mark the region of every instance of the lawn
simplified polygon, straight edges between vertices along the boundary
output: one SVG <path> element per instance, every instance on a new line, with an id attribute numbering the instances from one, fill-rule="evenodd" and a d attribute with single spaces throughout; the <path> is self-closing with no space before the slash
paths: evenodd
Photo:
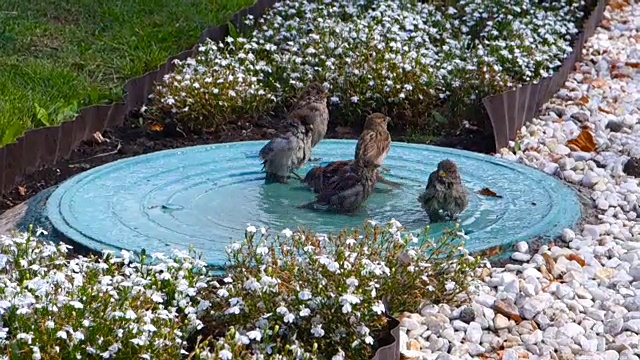
<path id="1" fill-rule="evenodd" d="M 122 85 L 129 79 L 154 69 L 167 58 L 194 45 L 200 32 L 209 25 L 225 23 L 235 11 L 254 3 L 250 0 L 42 0 L 32 2 L 17 0 L 3 0 L 0 4 L 0 146 L 12 141 L 28 129 L 72 119 L 76 111 L 83 106 L 119 99 L 122 94 Z"/>

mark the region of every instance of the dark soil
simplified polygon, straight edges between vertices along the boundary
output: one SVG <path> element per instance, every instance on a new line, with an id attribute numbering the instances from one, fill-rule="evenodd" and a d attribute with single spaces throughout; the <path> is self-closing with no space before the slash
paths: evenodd
<path id="1" fill-rule="evenodd" d="M 162 131 L 152 131 L 142 123 L 136 114 L 131 114 L 122 125 L 102 132 L 103 141 L 85 141 L 73 151 L 69 158 L 50 166 L 43 167 L 27 175 L 9 192 L 3 195 L 0 201 L 0 214 L 47 188 L 58 184 L 74 175 L 97 166 L 120 159 L 162 150 L 206 144 L 268 139 L 278 130 L 280 121 L 275 118 L 264 118 L 251 123 L 243 122 L 210 132 L 204 132 L 200 134 L 187 134 L 168 123 Z M 391 129 L 393 141 L 405 141 L 418 142 L 485 153 L 495 151 L 494 138 L 472 130 L 466 132 L 443 137 L 435 141 L 424 141 L 416 140 L 415 133 L 409 138 L 408 131 Z M 326 138 L 356 139 L 361 129 L 354 128 L 334 127 L 329 129 Z"/>

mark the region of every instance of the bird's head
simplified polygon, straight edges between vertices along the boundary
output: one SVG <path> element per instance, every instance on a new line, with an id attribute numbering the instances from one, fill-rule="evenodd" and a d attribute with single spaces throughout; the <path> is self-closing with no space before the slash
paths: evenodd
<path id="1" fill-rule="evenodd" d="M 310 82 L 304 89 L 300 95 L 301 100 L 302 99 L 325 100 L 329 94 L 327 90 L 323 85 L 318 82 Z"/>
<path id="2" fill-rule="evenodd" d="M 443 180 L 454 180 L 460 177 L 459 176 L 457 165 L 452 160 L 446 159 L 439 162 L 437 167 L 438 173 L 438 177 Z"/>
<path id="3" fill-rule="evenodd" d="M 386 129 L 387 125 L 391 118 L 381 113 L 374 113 L 369 115 L 368 115 L 365 121 L 364 128 L 365 129 L 373 130 L 378 129 Z"/>

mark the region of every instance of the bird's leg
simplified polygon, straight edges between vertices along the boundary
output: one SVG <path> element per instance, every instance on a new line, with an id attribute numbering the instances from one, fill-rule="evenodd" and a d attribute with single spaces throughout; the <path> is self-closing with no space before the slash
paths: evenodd
<path id="1" fill-rule="evenodd" d="M 302 182 L 304 181 L 304 179 L 294 171 L 292 169 L 291 173 L 295 178 Z"/>
<path id="2" fill-rule="evenodd" d="M 400 183 L 389 180 L 385 178 L 380 174 L 378 177 L 377 181 L 383 184 L 391 186 L 395 188 L 401 188 L 402 185 Z"/>

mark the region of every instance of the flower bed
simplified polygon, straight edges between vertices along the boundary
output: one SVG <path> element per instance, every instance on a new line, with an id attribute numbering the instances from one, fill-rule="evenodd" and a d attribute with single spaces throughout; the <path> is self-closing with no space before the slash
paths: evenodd
<path id="1" fill-rule="evenodd" d="M 576 24 L 583 16 L 584 0 L 543 1 L 521 0 L 465 0 L 456 2 L 402 3 L 387 0 L 365 1 L 341 0 L 321 3 L 312 1 L 282 1 L 255 23 L 247 19 L 253 30 L 245 35 L 234 34 L 223 44 L 209 42 L 199 47 L 195 57 L 178 63 L 175 72 L 166 76 L 156 89 L 147 112 L 151 118 L 160 119 L 168 115 L 193 128 L 211 128 L 234 121 L 249 120 L 272 112 L 280 106 L 287 106 L 300 87 L 312 79 L 325 83 L 331 90 L 330 102 L 334 123 L 345 125 L 359 120 L 362 113 L 383 109 L 406 126 L 416 126 L 422 129 L 443 126 L 457 127 L 463 119 L 484 121 L 481 98 L 548 76 L 569 52 L 571 39 L 578 31 Z"/>
<path id="2" fill-rule="evenodd" d="M 309 359 L 371 359 L 377 335 L 384 326 L 385 296 L 391 309 L 417 311 L 423 301 L 451 303 L 463 298 L 480 260 L 472 257 L 464 250 L 460 235 L 453 229 L 440 239 L 417 245 L 415 236 L 400 236 L 400 224 L 392 220 L 388 225 L 366 225 L 363 229 L 328 237 L 305 232 L 294 233 L 287 229 L 274 238 L 264 229 L 248 228 L 244 241 L 230 244 L 228 275 L 221 279 L 207 275 L 203 262 L 185 252 L 175 252 L 169 257 L 159 254 L 143 255 L 138 263 L 127 251 L 118 256 L 64 258 L 68 247 L 43 244 L 34 236 L 0 237 L 0 353 L 13 358 L 49 358 L 178 359 L 189 354 L 194 359 L 304 358 Z"/>

